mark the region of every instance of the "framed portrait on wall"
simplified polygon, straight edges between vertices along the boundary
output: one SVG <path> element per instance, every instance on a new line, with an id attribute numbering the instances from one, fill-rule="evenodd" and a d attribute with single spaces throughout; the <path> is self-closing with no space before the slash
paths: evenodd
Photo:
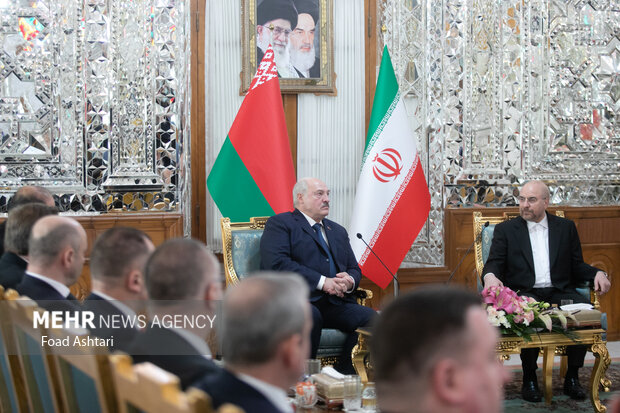
<path id="1" fill-rule="evenodd" d="M 280 80 L 281 93 L 311 93 L 336 94 L 333 54 L 333 0 L 242 0 L 242 81 L 240 93 L 246 93 L 258 66 L 269 44 L 273 47 L 276 64 Z"/>

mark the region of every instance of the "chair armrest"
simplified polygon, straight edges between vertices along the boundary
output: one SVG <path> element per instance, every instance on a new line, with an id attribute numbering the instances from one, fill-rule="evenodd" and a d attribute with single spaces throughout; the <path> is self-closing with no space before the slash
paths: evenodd
<path id="1" fill-rule="evenodd" d="M 371 290 L 369 290 L 361 288 L 357 288 L 352 294 L 354 295 L 358 303 L 359 304 L 365 306 L 366 304 L 366 300 L 372 299 L 373 298 L 373 294 Z"/>

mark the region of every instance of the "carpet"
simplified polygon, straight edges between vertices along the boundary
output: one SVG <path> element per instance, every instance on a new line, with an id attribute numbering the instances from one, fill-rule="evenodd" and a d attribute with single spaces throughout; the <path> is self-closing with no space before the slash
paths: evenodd
<path id="1" fill-rule="evenodd" d="M 548 412 L 554 412 L 559 413 L 580 411 L 583 412 L 593 412 L 594 410 L 590 400 L 580 401 L 573 400 L 563 394 L 563 378 L 559 374 L 559 368 L 554 368 L 552 381 L 553 395 L 552 401 L 550 405 L 546 405 L 544 401 L 537 403 L 532 403 L 524 401 L 521 397 L 522 374 L 520 370 L 514 371 L 510 382 L 505 385 L 505 402 L 504 404 L 505 412 L 510 413 L 529 412 L 527 413 Z M 611 364 L 607 371 L 606 375 L 612 382 L 610 392 L 605 392 L 599 391 L 600 398 L 603 405 L 609 407 L 614 397 L 620 397 L 620 363 L 616 362 Z M 580 381 L 583 387 L 588 389 L 592 370 L 592 366 L 584 366 L 580 371 Z M 542 392 L 542 369 L 538 369 L 539 386 Z"/>

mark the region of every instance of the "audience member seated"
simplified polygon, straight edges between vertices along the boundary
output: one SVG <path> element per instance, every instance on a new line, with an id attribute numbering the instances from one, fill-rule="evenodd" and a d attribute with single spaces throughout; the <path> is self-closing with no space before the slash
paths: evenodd
<path id="1" fill-rule="evenodd" d="M 0 283 L 5 289 L 14 288 L 20 283 L 26 270 L 28 261 L 28 243 L 31 230 L 36 221 L 44 216 L 57 214 L 56 208 L 40 203 L 28 203 L 12 209 L 6 221 L 5 244 L 6 249 L 0 260 Z"/>
<path id="2" fill-rule="evenodd" d="M 261 261 L 261 268 L 265 270 L 285 271 L 298 273 L 304 277 L 310 289 L 310 298 L 313 322 L 311 337 L 311 357 L 316 357 L 322 328 L 335 328 L 348 334 L 337 369 L 345 373 L 354 373 L 351 358 L 352 349 L 356 345 L 358 336 L 355 330 L 360 327 L 368 325 L 375 313 L 372 309 L 357 304 L 353 292 L 359 285 L 361 278 L 361 272 L 351 247 L 347 232 L 342 226 L 326 218 L 329 213 L 330 192 L 325 183 L 315 178 L 303 178 L 296 183 L 293 190 L 294 211 L 277 214 L 267 220 L 260 243 Z"/>
<path id="3" fill-rule="evenodd" d="M 69 286 L 76 282 L 81 273 L 85 259 L 85 254 L 87 247 L 87 239 L 85 231 L 77 221 L 71 218 L 51 215 L 41 218 L 34 225 L 31 232 L 29 243 L 29 263 L 25 274 L 21 282 L 16 288 L 19 293 L 29 297 L 37 302 L 41 307 L 49 310 L 70 311 L 80 310 L 81 308 L 74 296 L 70 293 Z"/>
<path id="4" fill-rule="evenodd" d="M 45 188 L 38 186 L 24 186 L 19 188 L 9 201 L 7 208 L 7 212 L 10 212 L 12 209 L 24 204 L 35 202 L 44 204 L 51 207 L 55 206 L 54 198 L 50 192 Z M 0 256 L 5 252 L 4 239 L 5 237 L 6 221 L 3 221 L 0 225 Z"/>
<path id="5" fill-rule="evenodd" d="M 518 197 L 520 216 L 495 226 L 489 255 L 482 272 L 485 287 L 505 285 L 520 294 L 553 304 L 560 304 L 562 299 L 570 299 L 577 303 L 589 302 L 575 290 L 575 283 L 586 281 L 593 281 L 595 290 L 601 294 L 607 293 L 611 285 L 606 273 L 583 262 L 581 246 L 576 226 L 572 221 L 546 213 L 550 197 L 549 188 L 542 181 L 530 181 L 523 186 Z M 573 399 L 584 400 L 587 394 L 578 381 L 578 369 L 582 367 L 587 350 L 587 345 L 568 346 L 566 350 L 568 367 L 564 382 L 564 393 Z M 523 399 L 532 402 L 542 401 L 536 375 L 539 348 L 528 348 L 521 351 L 523 375 L 522 392 Z"/>
<path id="6" fill-rule="evenodd" d="M 245 279 L 227 291 L 223 306 L 222 336 L 225 367 L 219 374 L 207 377 L 194 385 L 210 394 L 216 408 L 228 402 L 241 407 L 247 413 L 285 413 L 293 412 L 291 404 L 287 398 L 285 391 L 303 375 L 304 361 L 309 357 L 310 345 L 309 339 L 311 326 L 310 306 L 307 299 L 309 291 L 303 279 L 296 274 L 286 273 L 259 273 Z"/>
<path id="7" fill-rule="evenodd" d="M 92 281 L 92 293 L 85 299 L 84 308 L 107 317 L 115 317 L 135 320 L 136 312 L 143 310 L 147 295 L 144 277 L 144 268 L 148 258 L 155 248 L 149 236 L 138 229 L 126 227 L 115 227 L 106 231 L 98 237 L 93 246 L 90 256 L 90 269 Z M 127 350 L 138 331 L 138 325 L 128 325 L 124 327 L 108 326 L 102 323 L 95 323 L 95 329 L 91 329 L 91 333 L 99 337 L 107 339 L 113 339 L 110 350 Z"/>
<path id="8" fill-rule="evenodd" d="M 211 359 L 211 352 L 206 343 L 206 338 L 211 330 L 209 321 L 214 319 L 216 308 L 222 296 L 222 278 L 219 264 L 215 256 L 201 243 L 191 239 L 173 239 L 162 244 L 153 253 L 147 262 L 145 270 L 146 287 L 150 301 L 149 305 L 150 319 L 149 325 L 145 331 L 137 335 L 129 350 L 135 363 L 148 361 L 178 376 L 183 389 L 203 376 L 220 370 Z M 181 321 L 170 326 L 173 317 Z M 192 327 L 188 320 L 199 320 Z"/>
<path id="9" fill-rule="evenodd" d="M 496 353 L 496 345 L 499 339 L 497 330 L 490 325 L 478 295 L 454 287 L 432 286 L 420 288 L 395 300 L 381 313 L 373 327 L 371 343 L 371 357 L 373 361 L 379 410 L 386 413 L 441 413 L 445 412 L 482 413 L 496 413 L 503 410 L 503 385 L 509 378 L 507 371 L 499 362 Z"/>

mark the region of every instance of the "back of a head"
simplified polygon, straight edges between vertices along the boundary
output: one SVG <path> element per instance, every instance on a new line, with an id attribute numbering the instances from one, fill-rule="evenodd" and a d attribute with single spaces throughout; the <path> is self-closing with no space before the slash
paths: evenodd
<path id="1" fill-rule="evenodd" d="M 23 186 L 16 191 L 15 195 L 11 198 L 6 210 L 10 211 L 18 206 L 29 203 L 38 202 L 50 206 L 54 206 L 54 199 L 51 193 L 46 188 L 38 186 Z"/>
<path id="2" fill-rule="evenodd" d="M 228 365 L 236 366 L 256 366 L 270 361 L 275 355 L 279 344 L 294 334 L 302 334 L 306 317 L 309 290 L 306 283 L 299 275 L 292 273 L 284 273 L 262 272 L 245 278 L 237 285 L 228 290 L 224 300 L 222 329 L 223 355 Z"/>
<path id="3" fill-rule="evenodd" d="M 129 272 L 137 268 L 142 270 L 147 259 L 151 251 L 151 245 L 149 236 L 140 230 L 129 227 L 115 227 L 106 231 L 97 238 L 93 246 L 90 256 L 90 268 L 92 277 L 96 279 L 120 279 Z"/>
<path id="4" fill-rule="evenodd" d="M 151 255 L 146 263 L 145 272 L 146 285 L 149 296 L 152 300 L 173 300 L 202 299 L 206 288 L 209 284 L 220 281 L 219 263 L 213 254 L 206 249 L 205 245 L 195 240 L 179 238 L 167 241 L 160 245 Z"/>
<path id="5" fill-rule="evenodd" d="M 435 362 L 444 355 L 457 353 L 466 351 L 466 344 L 463 339 L 466 333 L 467 323 L 467 310 L 471 307 L 481 307 L 481 298 L 474 293 L 458 288 L 441 285 L 420 288 L 393 301 L 374 322 L 371 344 L 371 355 L 374 367 L 378 396 L 387 398 L 404 396 L 413 398 L 416 391 L 424 392 L 430 370 Z"/>
<path id="6" fill-rule="evenodd" d="M 4 241 L 5 249 L 6 250 L 19 255 L 28 255 L 29 251 L 28 243 L 31 231 L 36 221 L 45 216 L 50 215 L 56 215 L 58 212 L 56 208 L 48 206 L 42 203 L 26 203 L 13 208 L 9 213 L 6 223 L 6 229 Z"/>
<path id="7" fill-rule="evenodd" d="M 81 250 L 82 245 L 85 241 L 84 231 L 78 222 L 68 217 L 56 216 L 47 216 L 38 220 L 32 228 L 29 240 L 29 261 L 40 266 L 46 266 L 52 264 L 63 250 L 69 245 L 76 251 Z"/>

